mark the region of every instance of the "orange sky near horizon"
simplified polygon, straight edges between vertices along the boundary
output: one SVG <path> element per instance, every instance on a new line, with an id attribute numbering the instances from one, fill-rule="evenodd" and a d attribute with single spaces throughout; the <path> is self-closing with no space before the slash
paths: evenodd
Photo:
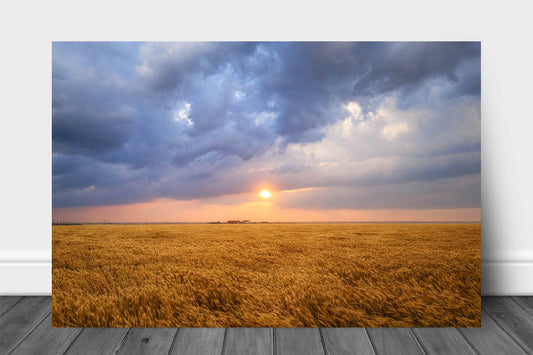
<path id="1" fill-rule="evenodd" d="M 95 223 L 104 222 L 108 223 L 159 222 L 200 222 L 238 220 L 281 222 L 399 222 L 407 221 L 428 222 L 481 222 L 481 208 L 433 209 L 293 209 L 278 207 L 274 196 L 270 199 L 261 199 L 258 194 L 240 194 L 229 198 L 226 202 L 197 200 L 181 201 L 163 198 L 149 202 L 119 205 L 80 207 L 53 208 L 52 212 L 54 220 L 82 223 Z"/>

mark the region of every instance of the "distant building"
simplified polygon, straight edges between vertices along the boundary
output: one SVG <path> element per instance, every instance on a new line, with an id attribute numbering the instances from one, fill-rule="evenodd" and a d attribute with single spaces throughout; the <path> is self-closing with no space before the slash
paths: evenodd
<path id="1" fill-rule="evenodd" d="M 228 220 L 227 223 L 230 224 L 238 224 L 242 222 L 238 220 L 237 220 Z"/>
<path id="2" fill-rule="evenodd" d="M 245 220 L 241 221 L 241 223 L 247 224 L 252 223 L 248 220 Z"/>

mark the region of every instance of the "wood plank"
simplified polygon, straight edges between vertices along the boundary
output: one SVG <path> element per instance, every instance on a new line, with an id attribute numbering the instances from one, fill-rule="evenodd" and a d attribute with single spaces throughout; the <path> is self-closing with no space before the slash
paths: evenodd
<path id="1" fill-rule="evenodd" d="M 0 338 L 0 354 L 5 354 L 11 349 L 45 318 L 45 316 L 51 312 L 51 301 L 50 297 L 23 297 L 23 299 L 11 308 L 0 317 L 0 328 L 2 331 L 2 335 Z"/>
<path id="2" fill-rule="evenodd" d="M 417 340 L 412 332 L 409 328 L 369 328 L 367 329 L 369 337 L 373 344 L 377 354 L 415 355 L 416 354 L 424 355 L 424 352 L 419 345 Z"/>
<path id="3" fill-rule="evenodd" d="M 481 311 L 481 328 L 457 328 L 471 345 L 476 349 L 478 353 L 486 355 L 499 355 L 503 354 L 514 355 L 523 355 L 525 353 L 494 321 L 485 311 Z"/>
<path id="4" fill-rule="evenodd" d="M 533 317 L 529 314 L 517 304 L 507 297 L 485 297 L 482 303 L 482 307 L 510 337 L 528 353 L 533 353 Z"/>
<path id="5" fill-rule="evenodd" d="M 267 355 L 273 355 L 273 328 L 228 328 L 227 333 L 225 351 L 226 354 L 244 355 L 248 354 Z"/>
<path id="6" fill-rule="evenodd" d="M 1 296 L 0 299 L 0 316 L 4 313 L 6 312 L 18 302 L 23 298 L 20 296 Z"/>
<path id="7" fill-rule="evenodd" d="M 179 330 L 171 351 L 169 354 L 194 354 L 203 355 L 215 354 L 219 355 L 222 354 L 225 330 L 224 328 L 180 328 Z"/>
<path id="8" fill-rule="evenodd" d="M 426 352 L 430 354 L 448 355 L 467 354 L 476 355 L 476 352 L 456 328 L 414 328 L 413 330 Z"/>
<path id="9" fill-rule="evenodd" d="M 96 355 L 115 354 L 119 349 L 129 329 L 127 328 L 85 328 L 73 343 L 66 353 L 70 355 L 78 354 L 82 355 L 86 354 L 89 355 L 93 354 Z"/>
<path id="10" fill-rule="evenodd" d="M 168 354 L 175 336 L 177 329 L 175 328 L 131 328 L 124 342 L 117 353 L 120 354 L 134 355 L 149 354 Z"/>
<path id="11" fill-rule="evenodd" d="M 113 354 L 119 347 L 119 353 L 126 354 L 187 354 L 221 354 L 223 346 L 226 354 L 256 353 L 272 355 L 274 347 L 278 354 L 329 354 L 373 354 L 373 345 L 377 354 L 423 354 L 422 350 L 414 334 L 429 353 L 472 353 L 472 346 L 479 354 L 516 354 L 533 353 L 533 307 L 533 297 L 487 297 L 483 298 L 482 328 L 466 328 L 416 329 L 412 331 L 407 328 L 370 328 L 367 337 L 364 329 L 350 328 L 322 328 L 322 340 L 318 328 L 304 328 L 276 329 L 274 338 L 272 329 L 258 328 L 242 328 L 228 329 L 224 346 L 224 328 L 180 329 L 176 337 L 176 329 L 132 329 L 124 340 L 127 329 L 86 328 L 81 333 L 79 328 L 52 328 L 50 322 L 50 297 L 0 297 L 0 306 L 5 311 L 0 317 L 0 353 L 7 353 L 12 349 L 14 354 L 60 354 L 67 350 L 66 354 Z"/>
<path id="12" fill-rule="evenodd" d="M 533 296 L 523 296 L 517 297 L 515 296 L 510 298 L 514 301 L 523 309 L 528 313 L 533 316 Z"/>
<path id="13" fill-rule="evenodd" d="M 375 353 L 367 333 L 364 328 L 322 328 L 322 332 L 327 355 L 361 354 L 368 355 L 374 355 Z"/>
<path id="14" fill-rule="evenodd" d="M 319 328 L 280 328 L 274 330 L 276 353 L 279 355 L 287 354 L 300 355 L 323 355 L 325 354 L 320 335 Z"/>
<path id="15" fill-rule="evenodd" d="M 10 355 L 25 355 L 29 354 L 52 355 L 63 354 L 72 342 L 81 331 L 81 328 L 53 328 L 51 325 L 51 315 L 49 314 L 23 341 L 18 344 Z"/>

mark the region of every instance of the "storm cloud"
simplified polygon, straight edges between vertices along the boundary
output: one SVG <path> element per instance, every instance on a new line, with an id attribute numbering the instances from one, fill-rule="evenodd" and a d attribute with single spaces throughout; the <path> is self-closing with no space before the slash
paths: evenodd
<path id="1" fill-rule="evenodd" d="M 52 95 L 53 207 L 110 205 L 150 201 L 159 198 L 198 199 L 250 192 L 262 181 L 281 191 L 312 188 L 312 192 L 283 202 L 290 208 L 446 208 L 479 207 L 480 139 L 480 42 L 217 42 L 151 43 L 129 42 L 54 42 L 52 61 Z"/>

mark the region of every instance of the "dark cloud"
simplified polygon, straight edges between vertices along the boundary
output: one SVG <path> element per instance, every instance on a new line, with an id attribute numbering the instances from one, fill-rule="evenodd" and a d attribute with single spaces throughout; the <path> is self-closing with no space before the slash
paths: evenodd
<path id="1" fill-rule="evenodd" d="M 175 43 L 157 42 L 146 45 L 140 52 L 144 60 L 143 64 L 137 68 L 137 72 L 147 81 L 151 90 L 157 93 L 171 93 L 191 76 L 205 77 L 224 70 L 226 66 L 242 66 L 241 62 L 254 52 L 257 44 L 250 42 L 183 42 Z"/>
<path id="2" fill-rule="evenodd" d="M 358 102 L 362 115 L 349 124 L 355 126 L 367 121 L 372 135 L 363 130 L 347 142 L 337 145 L 346 151 L 339 154 L 338 159 L 366 157 L 445 155 L 479 151 L 479 135 L 476 124 L 464 117 L 477 116 L 479 110 L 468 113 L 468 106 L 479 106 L 480 82 L 480 43 L 427 43 L 421 42 L 391 43 L 351 42 L 305 43 L 206 42 L 170 43 L 61 42 L 53 44 L 52 82 L 53 206 L 98 205 L 146 201 L 157 197 L 186 198 L 210 197 L 251 190 L 259 177 L 293 188 L 306 187 L 318 182 L 303 178 L 316 172 L 316 165 L 301 161 L 305 157 L 286 153 L 291 144 L 302 147 L 331 139 L 330 128 L 343 122 L 350 114 L 345 107 L 349 102 Z M 437 168 L 431 164 L 420 166 L 405 166 L 399 173 L 389 170 L 355 180 L 360 184 L 378 183 L 389 184 L 432 180 L 479 173 L 479 160 L 466 162 L 454 157 Z M 322 177 L 322 186 L 341 184 L 338 179 L 327 175 Z M 396 113 L 380 118 L 384 107 L 397 109 Z M 264 161 L 271 161 L 277 168 L 261 166 Z M 406 143 L 396 136 L 411 140 Z"/>
<path id="3" fill-rule="evenodd" d="M 374 95 L 400 89 L 412 89 L 426 80 L 438 77 L 442 77 L 451 82 L 458 82 L 457 67 L 466 60 L 480 57 L 480 42 L 407 42 L 405 43 L 394 43 L 387 45 L 372 43 L 363 44 L 361 50 L 367 55 L 363 57 L 363 65 L 367 68 L 366 72 L 354 87 L 356 93 L 362 95 Z M 475 75 L 467 78 L 461 76 L 461 80 L 478 81 Z"/>
<path id="4" fill-rule="evenodd" d="M 67 154 L 86 154 L 91 155 L 106 152 L 117 148 L 124 143 L 130 138 L 134 128 L 135 120 L 135 112 L 127 110 L 112 112 L 96 112 L 76 110 L 72 112 L 55 112 L 52 129 L 53 150 Z"/>

